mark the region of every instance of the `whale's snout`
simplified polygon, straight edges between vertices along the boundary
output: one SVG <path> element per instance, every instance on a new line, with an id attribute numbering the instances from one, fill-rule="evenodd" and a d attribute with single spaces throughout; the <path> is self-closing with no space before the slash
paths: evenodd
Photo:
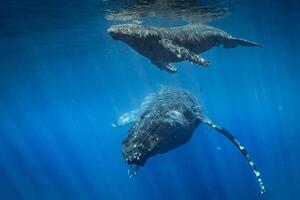
<path id="1" fill-rule="evenodd" d="M 119 39 L 118 34 L 118 32 L 115 27 L 109 27 L 111 28 L 107 29 L 107 33 L 113 38 L 111 39 L 118 40 Z"/>
<path id="2" fill-rule="evenodd" d="M 112 26 L 108 29 L 107 30 L 108 34 L 115 40 L 127 40 L 127 39 L 132 37 L 132 32 L 131 27 L 130 27 L 123 25 L 114 25 Z"/>
<path id="3" fill-rule="evenodd" d="M 112 34 L 114 31 L 112 27 L 111 26 L 108 30 L 107 28 L 107 33 Z"/>

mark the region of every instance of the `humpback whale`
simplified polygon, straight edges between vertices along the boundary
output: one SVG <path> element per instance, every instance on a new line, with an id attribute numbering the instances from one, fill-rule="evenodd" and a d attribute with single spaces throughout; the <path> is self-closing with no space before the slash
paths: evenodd
<path id="1" fill-rule="evenodd" d="M 233 48 L 239 46 L 256 47 L 264 47 L 257 43 L 234 37 L 227 33 L 219 29 L 207 25 L 199 24 L 190 24 L 185 26 L 171 27 L 166 28 L 160 27 L 148 27 L 138 24 L 123 24 L 119 25 L 112 25 L 107 31 L 114 40 L 121 40 L 127 44 L 142 55 L 150 59 L 151 63 L 164 70 L 171 73 L 177 72 L 177 68 L 169 63 L 187 60 L 193 63 L 202 66 L 209 66 L 209 61 L 198 55 L 199 54 L 206 51 L 215 46 L 223 45 L 224 48 Z"/>
<path id="2" fill-rule="evenodd" d="M 186 90 L 180 88 L 166 87 L 162 87 L 160 91 L 156 94 L 151 94 L 146 97 L 141 105 L 138 109 L 125 113 L 119 117 L 118 121 L 112 126 L 117 127 L 132 123 L 132 125 L 122 143 L 122 152 L 124 159 L 129 166 L 129 175 L 132 176 L 136 174 L 137 170 L 141 167 L 143 167 L 148 159 L 154 156 L 171 151 L 188 142 L 191 138 L 195 130 L 201 123 L 206 124 L 222 134 L 234 144 L 242 154 L 252 169 L 255 175 L 259 185 L 261 193 L 265 193 L 265 188 L 260 174 L 254 162 L 243 145 L 228 131 L 214 122 L 204 115 L 202 106 L 198 102 L 196 98 Z"/>

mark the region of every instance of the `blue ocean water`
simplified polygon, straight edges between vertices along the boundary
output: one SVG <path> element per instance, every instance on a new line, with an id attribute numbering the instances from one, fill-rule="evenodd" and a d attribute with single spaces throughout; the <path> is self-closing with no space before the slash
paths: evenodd
<path id="1" fill-rule="evenodd" d="M 40 0 L 24 1 L 13 0 L 0 2 L 0 175 L 0 199 L 145 199 L 250 199 L 300 199 L 299 183 L 300 179 L 300 143 L 298 115 L 300 111 L 300 83 L 299 79 L 300 71 L 300 27 L 299 18 L 300 2 L 296 0 L 278 1 L 256 1 L 246 2 L 228 16 L 210 23 L 234 35 L 264 44 L 266 48 L 237 48 L 228 50 L 221 48 L 215 48 L 202 55 L 211 61 L 210 68 L 202 69 L 186 62 L 178 63 L 178 74 L 169 74 L 151 65 L 149 61 L 123 43 L 113 41 L 106 32 L 107 27 L 115 23 L 105 19 L 104 4 L 96 1 L 44 1 Z M 157 91 L 161 84 L 186 88 L 199 98 L 203 105 L 207 116 L 233 133 L 246 147 L 254 159 L 262 174 L 267 192 L 261 196 L 254 176 L 238 150 L 224 137 L 205 125 L 200 126 L 189 143 L 173 151 L 150 159 L 134 178 L 127 176 L 127 166 L 121 156 L 121 143 L 127 132 L 128 127 L 113 129 L 111 124 L 121 114 L 139 106 L 142 100 L 147 94 Z"/>

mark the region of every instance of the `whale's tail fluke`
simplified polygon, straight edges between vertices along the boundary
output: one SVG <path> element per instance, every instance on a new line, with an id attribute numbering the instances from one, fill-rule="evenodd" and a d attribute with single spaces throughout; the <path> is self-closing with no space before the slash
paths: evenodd
<path id="1" fill-rule="evenodd" d="M 238 38 L 232 37 L 230 37 L 224 44 L 224 48 L 234 48 L 238 46 L 253 47 L 264 47 L 263 45 L 250 41 Z"/>
<path id="2" fill-rule="evenodd" d="M 248 162 L 252 169 L 254 173 L 259 184 L 260 190 L 260 192 L 263 194 L 265 192 L 265 188 L 259 171 L 258 170 L 252 158 L 248 153 L 244 146 L 229 132 L 225 129 L 215 124 L 209 119 L 205 118 L 204 120 L 200 120 L 204 123 L 207 124 L 216 130 L 221 133 L 232 142 L 234 143 L 234 144 L 240 151 Z"/>

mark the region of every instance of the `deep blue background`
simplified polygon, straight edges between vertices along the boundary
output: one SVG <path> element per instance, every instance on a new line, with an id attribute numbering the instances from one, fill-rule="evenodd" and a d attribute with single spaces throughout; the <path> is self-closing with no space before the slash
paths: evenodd
<path id="1" fill-rule="evenodd" d="M 48 7 L 41 2 L 34 1 L 28 4 L 14 0 L 6 3 L 1 1 L 0 76 L 0 199 L 185 199 L 300 199 L 299 183 L 300 179 L 300 138 L 299 134 L 300 70 L 300 31 L 299 14 L 300 4 L 296 1 L 266 1 L 262 3 L 251 2 L 243 6 L 229 16 L 212 24 L 234 35 L 262 43 L 266 48 L 239 48 L 228 50 L 216 48 L 202 55 L 212 62 L 209 68 L 203 69 L 185 62 L 177 64 L 179 72 L 175 74 L 169 74 L 151 65 L 148 60 L 138 54 L 123 43 L 113 41 L 106 33 L 106 29 L 112 24 L 104 19 L 104 13 L 85 5 L 95 5 L 91 2 L 77 3 L 77 14 L 63 7 L 53 16 L 45 14 Z M 261 197 L 255 178 L 249 167 L 237 149 L 221 135 L 204 125 L 198 128 L 191 142 L 171 152 L 151 159 L 143 169 L 133 178 L 127 177 L 127 167 L 121 156 L 121 143 L 129 127 L 113 129 L 110 124 L 122 113 L 138 107 L 145 95 L 158 90 L 160 84 L 181 86 L 189 90 L 200 99 L 208 116 L 216 122 L 232 132 L 248 149 L 262 173 L 267 193 Z M 50 5 L 56 9 L 54 1 L 48 1 Z M 35 13 L 40 9 L 41 13 Z"/>

